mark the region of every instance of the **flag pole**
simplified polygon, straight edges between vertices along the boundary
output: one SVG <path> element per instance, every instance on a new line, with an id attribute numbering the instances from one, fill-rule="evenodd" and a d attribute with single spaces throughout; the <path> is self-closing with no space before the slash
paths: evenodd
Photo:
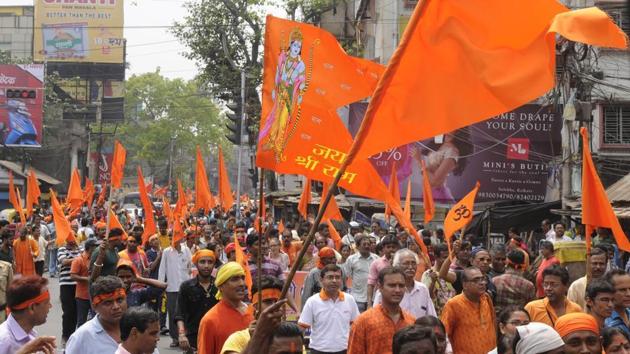
<path id="1" fill-rule="evenodd" d="M 263 227 L 263 223 L 262 216 L 265 214 L 263 209 L 265 204 L 263 198 L 264 200 L 264 169 L 260 167 L 259 174 L 259 198 L 258 207 L 260 218 L 259 217 L 258 228 L 259 235 L 258 240 L 258 247 L 259 253 L 262 249 Z M 262 293 L 261 289 L 262 281 L 262 259 L 263 255 L 258 254 L 257 261 L 257 275 L 256 284 L 258 301 L 257 306 L 257 312 L 260 314 L 262 310 L 261 308 L 262 302 Z"/>

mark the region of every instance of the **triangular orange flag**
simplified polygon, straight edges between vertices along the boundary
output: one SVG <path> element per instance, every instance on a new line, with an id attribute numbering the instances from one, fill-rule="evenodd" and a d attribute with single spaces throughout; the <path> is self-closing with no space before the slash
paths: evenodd
<path id="1" fill-rule="evenodd" d="M 344 220 L 334 196 L 334 194 L 331 198 L 323 217 L 323 218 L 328 219 L 343 221 Z M 323 185 L 322 194 L 320 202 L 320 209 L 323 204 L 323 200 L 325 199 L 326 194 L 329 190 L 330 184 L 324 182 Z"/>
<path id="2" fill-rule="evenodd" d="M 84 197 L 84 201 L 88 207 L 89 208 L 91 208 L 95 194 L 95 188 L 93 183 L 86 175 L 85 182 L 85 186 L 83 192 Z"/>
<path id="3" fill-rule="evenodd" d="M 248 292 L 250 295 L 253 283 L 252 277 L 248 262 L 248 258 L 244 253 L 240 244 L 240 243 L 236 237 L 234 237 L 235 255 L 235 261 L 240 264 L 243 268 L 245 272 L 245 281 L 248 288 Z"/>
<path id="4" fill-rule="evenodd" d="M 184 239 L 185 237 L 184 229 L 183 228 L 181 219 L 179 215 L 173 214 L 173 230 L 172 228 L 173 235 L 171 244 L 173 248 L 174 246 L 175 248 L 176 243 Z"/>
<path id="5" fill-rule="evenodd" d="M 404 212 L 404 216 L 407 220 L 411 221 L 411 178 L 409 178 L 408 181 L 406 197 L 405 201 Z"/>
<path id="6" fill-rule="evenodd" d="M 426 226 L 433 218 L 435 213 L 435 207 L 433 198 L 432 193 L 432 188 L 428 176 L 424 160 L 421 160 L 422 171 L 423 179 L 423 198 L 424 214 L 424 218 L 423 222 Z"/>
<path id="7" fill-rule="evenodd" d="M 211 192 L 203 160 L 199 146 L 197 146 L 196 159 L 195 188 L 195 203 L 194 210 L 196 211 L 203 208 L 206 214 L 214 208 L 214 201 Z"/>
<path id="8" fill-rule="evenodd" d="M 400 191 L 399 184 L 397 176 L 397 171 L 395 163 L 393 163 L 390 176 L 388 188 L 390 193 L 393 197 L 394 200 L 400 201 Z M 390 205 L 387 202 L 385 205 L 385 217 L 388 223 L 392 214 L 392 210 Z"/>
<path id="9" fill-rule="evenodd" d="M 104 205 L 105 202 L 107 198 L 106 192 L 107 194 L 107 183 L 104 183 L 101 187 L 101 188 L 97 202 L 97 205 L 101 206 Z"/>
<path id="10" fill-rule="evenodd" d="M 304 187 L 302 193 L 301 193 L 299 202 L 298 207 L 298 211 L 303 218 L 307 220 L 308 214 L 308 206 L 311 200 L 311 181 L 309 178 L 305 178 Z"/>
<path id="11" fill-rule="evenodd" d="M 123 234 L 122 239 L 125 240 L 127 239 L 128 235 L 125 229 L 120 222 L 112 209 L 110 209 L 109 214 L 110 212 L 109 229 L 110 231 L 114 228 L 119 228 L 123 230 Z"/>
<path id="12" fill-rule="evenodd" d="M 278 226 L 278 231 L 281 235 L 282 233 L 285 229 L 285 225 L 284 224 L 283 219 L 281 219 Z"/>
<path id="13" fill-rule="evenodd" d="M 232 208 L 234 201 L 232 194 L 231 188 L 227 171 L 224 161 L 222 149 L 223 148 L 219 147 L 219 194 L 219 198 L 222 208 L 226 211 Z"/>
<path id="14" fill-rule="evenodd" d="M 111 176 L 111 188 L 121 188 L 124 173 L 124 169 L 126 157 L 126 151 L 122 144 L 118 141 L 115 141 L 112 161 Z"/>
<path id="15" fill-rule="evenodd" d="M 35 173 L 31 167 L 27 181 L 27 185 L 26 208 L 26 213 L 27 217 L 31 217 L 33 210 L 33 205 L 39 205 L 39 198 L 41 193 Z"/>
<path id="16" fill-rule="evenodd" d="M 334 226 L 334 225 L 330 219 L 326 219 L 326 221 L 329 227 L 329 232 L 332 240 L 333 240 L 335 247 L 335 249 L 339 251 L 341 249 L 342 239 L 340 235 Z"/>
<path id="17" fill-rule="evenodd" d="M 51 202 L 51 206 L 53 213 L 53 219 L 57 236 L 56 241 L 57 246 L 62 246 L 65 242 L 70 241 L 75 241 L 76 243 L 76 238 L 68 220 L 65 215 L 61 206 L 53 190 L 51 188 L 50 193 Z"/>
<path id="18" fill-rule="evenodd" d="M 480 185 L 478 181 L 473 190 L 470 192 L 452 207 L 447 214 L 444 221 L 444 236 L 450 249 L 452 236 L 456 231 L 465 227 L 473 220 L 473 210 L 475 198 Z"/>
<path id="19" fill-rule="evenodd" d="M 598 175 L 592 159 L 587 132 L 586 128 L 582 127 L 580 131 L 583 143 L 582 189 L 582 223 L 592 228 L 597 227 L 611 228 L 618 247 L 626 252 L 630 252 L 630 243 L 622 228 L 607 196 L 606 192 Z M 590 232 L 586 232 L 586 243 L 589 250 L 591 245 Z"/>
<path id="20" fill-rule="evenodd" d="M 72 172 L 70 182 L 66 199 L 66 203 L 67 203 L 74 209 L 80 208 L 84 202 L 84 198 L 83 191 L 81 187 L 80 177 L 79 174 L 78 169 L 75 168 Z"/>
<path id="21" fill-rule="evenodd" d="M 170 202 L 166 196 L 162 194 L 162 207 L 163 213 L 166 218 L 168 222 L 168 223 L 172 225 L 173 221 L 173 212 L 170 206 Z"/>
<path id="22" fill-rule="evenodd" d="M 149 238 L 149 237 L 158 232 L 156 226 L 153 213 L 153 205 L 148 195 L 147 190 L 141 168 L 139 165 L 137 168 L 137 176 L 139 189 L 140 199 L 143 207 L 144 213 L 144 230 L 142 236 L 142 244 L 145 245 Z"/>
<path id="23" fill-rule="evenodd" d="M 23 208 L 22 207 L 22 202 L 19 189 L 16 185 L 15 190 L 15 197 L 17 200 L 16 204 L 14 206 L 20 217 L 20 223 L 23 225 L 27 224 L 26 223 L 26 216 Z"/>
<path id="24" fill-rule="evenodd" d="M 177 178 L 178 198 L 173 211 L 174 218 L 177 219 L 184 217 L 187 211 L 187 199 L 186 201 L 187 196 L 186 195 L 182 184 L 180 180 L 178 179 Z"/>
<path id="25" fill-rule="evenodd" d="M 627 38 L 605 13 L 595 8 L 570 11 L 556 0 L 516 1 L 492 0 L 484 1 L 482 10 L 475 1 L 424 0 L 416 6 L 400 41 L 370 101 L 364 120 L 355 140 L 349 159 L 363 159 L 388 149 L 453 131 L 512 110 L 541 96 L 553 88 L 555 81 L 555 32 L 573 41 L 617 48 L 627 48 Z M 451 94 L 457 92 L 458 104 L 453 105 Z M 418 105 L 417 97 L 423 97 L 423 105 Z M 507 67 L 516 67 L 520 69 L 509 71 Z"/>

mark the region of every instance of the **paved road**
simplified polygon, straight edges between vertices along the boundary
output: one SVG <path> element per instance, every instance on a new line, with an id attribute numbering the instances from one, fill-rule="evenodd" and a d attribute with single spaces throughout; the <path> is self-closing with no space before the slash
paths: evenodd
<path id="1" fill-rule="evenodd" d="M 57 344 L 61 345 L 61 332 L 62 314 L 61 305 L 59 299 L 59 291 L 58 278 L 49 279 L 49 290 L 51 294 L 51 301 L 53 306 L 48 315 L 47 321 L 43 326 L 36 327 L 36 331 L 41 335 L 55 335 L 57 338 Z M 181 350 L 170 349 L 169 346 L 171 340 L 169 336 L 161 336 L 158 346 L 160 354 L 169 354 L 182 353 Z M 98 353 L 101 354 L 111 354 L 109 353 Z"/>

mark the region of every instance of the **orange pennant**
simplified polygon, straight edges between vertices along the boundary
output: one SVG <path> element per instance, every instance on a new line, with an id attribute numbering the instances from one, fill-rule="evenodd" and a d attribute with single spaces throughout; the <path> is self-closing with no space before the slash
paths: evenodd
<path id="1" fill-rule="evenodd" d="M 592 159 L 587 132 L 586 128 L 583 127 L 579 129 L 582 136 L 583 146 L 582 190 L 582 223 L 591 227 L 602 227 L 611 229 L 617 244 L 619 248 L 630 253 L 630 243 L 624 233 L 616 216 L 599 177 Z M 590 240 L 587 240 L 587 245 L 590 249 Z M 587 237 L 590 237 L 590 233 L 587 233 Z"/>
<path id="2" fill-rule="evenodd" d="M 306 220 L 308 217 L 308 206 L 311 200 L 311 181 L 309 178 L 305 178 L 304 187 L 302 192 L 300 196 L 300 198 L 298 206 L 298 211 L 302 217 Z"/>
<path id="3" fill-rule="evenodd" d="M 85 185 L 83 193 L 83 199 L 86 204 L 89 208 L 91 208 L 93 201 L 95 193 L 95 188 L 93 183 L 90 179 L 86 177 L 85 180 Z"/>
<path id="4" fill-rule="evenodd" d="M 195 188 L 195 203 L 194 210 L 196 211 L 202 208 L 204 209 L 205 213 L 209 213 L 214 207 L 214 200 L 210 189 L 208 180 L 204 164 L 199 146 L 197 146 L 196 159 Z"/>
<path id="5" fill-rule="evenodd" d="M 330 236 L 334 243 L 335 247 L 335 249 L 339 251 L 341 249 L 342 239 L 340 235 L 334 226 L 334 225 L 330 219 L 326 219 L 327 224 L 328 224 Z"/>
<path id="6" fill-rule="evenodd" d="M 235 255 L 235 261 L 241 265 L 245 272 L 245 281 L 248 288 L 248 293 L 251 294 L 252 285 L 253 285 L 252 277 L 247 256 L 244 253 L 240 244 L 240 243 L 236 237 L 234 237 Z"/>
<path id="7" fill-rule="evenodd" d="M 69 222 L 65 215 L 56 195 L 52 189 L 50 190 L 51 206 L 53 213 L 53 219 L 57 236 L 56 241 L 57 246 L 62 246 L 65 242 L 72 241 L 76 242 L 76 238 Z"/>
<path id="8" fill-rule="evenodd" d="M 106 192 L 107 194 L 107 183 L 106 183 L 102 185 L 101 188 L 97 202 L 97 205 L 101 206 L 104 205 L 104 204 L 107 199 Z"/>
<path id="9" fill-rule="evenodd" d="M 400 201 L 400 189 L 397 175 L 396 164 L 393 162 L 390 176 L 388 189 L 394 199 Z M 389 224 L 390 217 L 392 213 L 391 207 L 386 203 L 385 208 L 385 218 Z"/>
<path id="10" fill-rule="evenodd" d="M 331 198 L 323 217 L 323 218 L 328 219 L 343 221 L 343 217 L 340 211 L 334 195 Z M 320 202 L 320 210 L 323 203 L 324 199 L 327 192 L 330 186 L 328 183 L 323 183 L 323 187 L 322 194 Z"/>
<path id="11" fill-rule="evenodd" d="M 177 179 L 178 195 L 178 197 L 173 213 L 175 219 L 178 220 L 183 217 L 185 217 L 187 210 L 187 201 L 186 199 L 187 197 L 184 190 L 183 186 L 180 181 L 181 180 Z"/>
<path id="12" fill-rule="evenodd" d="M 219 194 L 219 198 L 222 208 L 226 211 L 232 208 L 234 201 L 232 194 L 228 175 L 227 170 L 225 166 L 222 149 L 223 148 L 219 147 Z"/>
<path id="13" fill-rule="evenodd" d="M 148 195 L 146 186 L 145 186 L 143 174 L 140 165 L 137 168 L 137 176 L 139 189 L 140 199 L 143 207 L 144 213 L 144 228 L 142 236 L 142 244 L 144 245 L 153 234 L 157 233 L 157 229 L 154 218 L 153 211 L 153 205 Z"/>
<path id="14" fill-rule="evenodd" d="M 278 226 L 278 231 L 281 235 L 285 229 L 285 228 L 284 224 L 283 219 L 281 219 Z"/>
<path id="15" fill-rule="evenodd" d="M 26 216 L 29 217 L 32 215 L 33 209 L 33 205 L 39 205 L 39 198 L 41 194 L 36 176 L 34 171 L 31 167 L 29 174 L 27 178 L 27 185 L 26 208 Z"/>
<path id="16" fill-rule="evenodd" d="M 124 169 L 126 157 L 126 151 L 122 144 L 118 141 L 115 141 L 114 150 L 112 161 L 111 178 L 111 188 L 121 188 L 124 173 Z"/>
<path id="17" fill-rule="evenodd" d="M 512 110 L 537 98 L 552 89 L 555 83 L 555 32 L 567 38 L 589 44 L 622 48 L 627 47 L 627 38 L 605 13 L 594 8 L 569 12 L 561 3 L 555 0 L 519 1 L 485 0 L 481 11 L 477 2 L 458 1 L 424 0 L 416 6 L 398 46 L 370 101 L 365 117 L 350 154 L 350 160 L 363 159 L 388 149 L 453 131 Z M 452 92 L 457 92 L 458 104 L 453 105 Z M 423 104 L 418 104 L 417 97 L 423 97 Z"/>
<path id="18" fill-rule="evenodd" d="M 425 226 L 433 219 L 435 212 L 435 207 L 432 194 L 432 188 L 429 179 L 424 160 L 421 160 L 422 171 L 423 179 L 423 196 L 424 214 L 424 218 L 423 223 L 424 221 Z"/>
<path id="19" fill-rule="evenodd" d="M 163 213 L 166 218 L 168 222 L 168 223 L 172 225 L 173 221 L 173 212 L 170 206 L 170 202 L 166 196 L 162 194 L 162 207 Z"/>
<path id="20" fill-rule="evenodd" d="M 81 184 L 78 169 L 74 168 L 72 172 L 70 182 L 66 199 L 66 203 L 67 203 L 74 209 L 80 208 L 84 202 L 84 198 L 83 191 L 81 188 Z"/>
<path id="21" fill-rule="evenodd" d="M 20 194 L 20 191 L 18 187 L 15 187 L 15 195 L 17 199 L 17 209 L 16 209 L 20 217 L 20 221 L 22 225 L 26 225 L 26 216 L 23 208 L 22 207 L 22 202 Z"/>
<path id="22" fill-rule="evenodd" d="M 450 250 L 451 238 L 455 231 L 465 227 L 473 220 L 473 210 L 475 198 L 479 188 L 480 184 L 477 182 L 474 189 L 453 206 L 449 211 L 444 221 L 444 235 Z"/>
<path id="23" fill-rule="evenodd" d="M 120 222 L 117 217 L 113 210 L 110 209 L 109 214 L 110 212 L 109 226 L 109 230 L 111 230 L 115 228 L 119 228 L 124 231 L 123 232 L 122 239 L 125 240 L 129 237 L 125 229 Z"/>

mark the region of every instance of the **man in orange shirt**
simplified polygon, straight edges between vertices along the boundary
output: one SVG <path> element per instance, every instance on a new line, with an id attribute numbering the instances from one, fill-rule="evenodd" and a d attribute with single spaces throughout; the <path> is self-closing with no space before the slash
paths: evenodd
<path id="1" fill-rule="evenodd" d="M 411 315 L 400 308 L 400 302 L 402 301 L 406 287 L 404 271 L 401 268 L 389 266 L 382 269 L 378 274 L 377 284 L 381 294 L 381 304 L 374 306 L 360 315 L 352 324 L 349 337 L 348 354 L 384 354 L 392 352 L 392 339 L 396 331 L 414 324 L 415 318 Z"/>
<path id="2" fill-rule="evenodd" d="M 289 259 L 289 268 L 293 265 L 298 253 L 301 249 L 302 245 L 302 241 L 293 241 L 292 233 L 290 229 L 286 229 L 282 231 L 281 239 L 282 237 L 281 248 L 282 252 L 288 255 Z"/>
<path id="3" fill-rule="evenodd" d="M 571 301 L 566 298 L 567 288 L 569 284 L 569 275 L 567 270 L 557 265 L 552 265 L 544 270 L 542 276 L 543 279 L 542 284 L 546 297 L 542 299 L 533 301 L 529 303 L 525 306 L 525 310 L 529 313 L 530 318 L 532 322 L 541 322 L 553 327 L 559 317 L 569 313 L 582 312 L 582 308 L 577 304 Z"/>
<path id="4" fill-rule="evenodd" d="M 13 244 L 14 255 L 16 268 L 15 269 L 15 273 L 23 276 L 36 275 L 34 259 L 39 255 L 39 249 L 36 241 L 28 237 L 30 230 L 30 226 L 25 226 L 20 231 L 19 238 L 14 241 Z"/>
<path id="5" fill-rule="evenodd" d="M 216 297 L 220 300 L 212 309 L 207 312 L 201 320 L 198 332 L 198 354 L 220 354 L 224 343 L 231 334 L 237 331 L 247 328 L 254 319 L 251 309 L 242 301 L 246 298 L 247 290 L 245 279 L 245 272 L 239 263 L 233 262 L 228 262 L 220 268 L 215 281 L 215 285 L 219 290 Z"/>
<path id="6" fill-rule="evenodd" d="M 444 324 L 447 336 L 450 340 L 454 353 L 485 354 L 492 350 L 496 345 L 496 338 L 491 333 L 496 333 L 495 324 L 495 313 L 491 298 L 486 292 L 488 279 L 477 267 L 471 267 L 464 270 L 462 275 L 463 291 L 448 301 L 445 306 L 441 315 L 441 319 Z"/>
<path id="7" fill-rule="evenodd" d="M 70 273 L 71 279 L 76 282 L 75 296 L 76 300 L 77 318 L 77 328 L 87 321 L 87 317 L 91 306 L 89 292 L 89 264 L 93 250 L 97 247 L 97 241 L 94 239 L 88 239 L 84 245 L 84 251 L 81 256 L 73 259 L 71 264 Z"/>

